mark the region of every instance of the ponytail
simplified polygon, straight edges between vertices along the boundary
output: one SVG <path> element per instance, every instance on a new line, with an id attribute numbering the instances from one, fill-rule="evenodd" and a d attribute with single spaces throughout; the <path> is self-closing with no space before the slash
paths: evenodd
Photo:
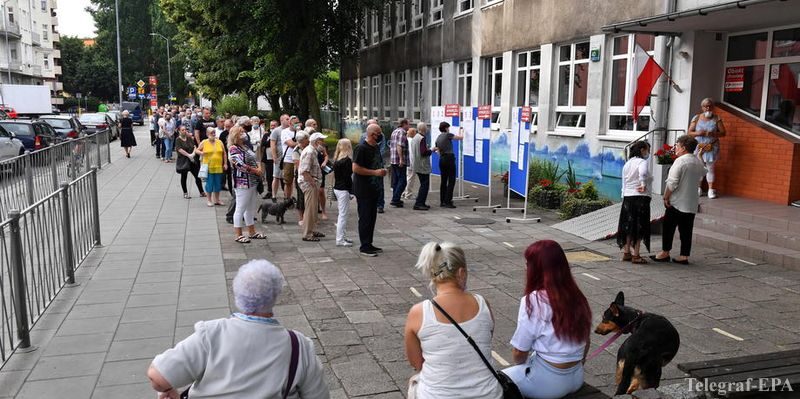
<path id="1" fill-rule="evenodd" d="M 434 293 L 435 283 L 455 279 L 458 270 L 466 267 L 466 263 L 464 251 L 459 247 L 452 243 L 446 242 L 440 244 L 435 242 L 429 242 L 422 248 L 415 267 L 421 271 L 424 277 L 430 280 L 429 287 L 432 293 Z"/>

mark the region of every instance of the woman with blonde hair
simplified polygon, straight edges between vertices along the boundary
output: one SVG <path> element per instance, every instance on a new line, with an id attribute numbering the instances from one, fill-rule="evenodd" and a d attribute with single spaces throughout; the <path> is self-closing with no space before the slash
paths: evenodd
<path id="1" fill-rule="evenodd" d="M 352 163 L 353 150 L 351 141 L 346 138 L 338 140 L 334 156 L 333 172 L 335 180 L 333 189 L 337 200 L 338 212 L 336 239 L 336 246 L 351 247 L 353 242 L 346 236 L 346 227 L 350 201 L 353 196 Z"/>
<path id="2" fill-rule="evenodd" d="M 408 398 L 476 398 L 499 399 L 503 397 L 503 390 L 494 375 L 485 364 L 476 350 L 485 358 L 491 358 L 491 349 L 494 321 L 490 307 L 483 297 L 466 291 L 468 274 L 464 250 L 452 243 L 441 243 L 430 242 L 422 248 L 416 266 L 430 282 L 433 299 L 424 301 L 413 306 L 408 315 L 404 332 L 406 355 L 411 366 L 420 373 L 409 380 Z M 461 329 L 472 338 L 477 348 L 473 347 L 462 334 L 454 322 L 459 324 Z"/>

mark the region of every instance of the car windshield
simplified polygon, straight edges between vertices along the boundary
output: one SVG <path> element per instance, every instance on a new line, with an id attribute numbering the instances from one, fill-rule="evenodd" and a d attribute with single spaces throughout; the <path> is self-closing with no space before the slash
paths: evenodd
<path id="1" fill-rule="evenodd" d="M 33 136 L 32 130 L 32 126 L 31 125 L 15 123 L 0 123 L 0 127 L 1 126 L 6 129 L 9 133 L 13 133 L 19 136 Z"/>
<path id="2" fill-rule="evenodd" d="M 71 126 L 69 120 L 63 119 L 49 119 L 43 118 L 43 120 L 51 126 L 55 128 L 71 128 Z"/>
<path id="3" fill-rule="evenodd" d="M 94 124 L 99 124 L 104 123 L 106 122 L 105 115 L 99 114 L 84 114 L 79 119 L 81 123 Z"/>

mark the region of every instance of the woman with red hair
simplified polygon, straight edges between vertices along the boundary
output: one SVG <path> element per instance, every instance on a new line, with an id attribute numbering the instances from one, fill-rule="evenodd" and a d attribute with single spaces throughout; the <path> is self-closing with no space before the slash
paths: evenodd
<path id="1" fill-rule="evenodd" d="M 513 358 L 516 365 L 503 371 L 516 383 L 525 398 L 541 399 L 560 398 L 579 390 L 583 383 L 583 364 L 590 344 L 591 311 L 587 300 L 578 287 L 572 275 L 565 253 L 557 242 L 550 240 L 542 240 L 529 245 L 524 254 L 527 265 L 525 295 L 521 300 L 518 316 L 518 325 L 510 343 L 513 347 Z"/>

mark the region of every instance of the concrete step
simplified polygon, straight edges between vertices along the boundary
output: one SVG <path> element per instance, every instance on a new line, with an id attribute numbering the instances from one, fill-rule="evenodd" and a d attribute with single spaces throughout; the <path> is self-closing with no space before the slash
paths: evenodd
<path id="1" fill-rule="evenodd" d="M 768 225 L 760 223 L 743 221 L 738 219 L 700 213 L 696 215 L 695 226 L 699 228 L 747 240 L 768 244 L 793 250 L 800 251 L 800 233 L 791 231 L 772 225 Z"/>
<path id="2" fill-rule="evenodd" d="M 750 223 L 760 226 L 778 229 L 782 231 L 788 231 L 800 235 L 800 220 L 798 216 L 800 212 L 797 208 L 786 207 L 782 207 L 771 204 L 765 204 L 753 202 L 752 207 L 733 208 L 716 204 L 715 200 L 711 201 L 707 200 L 701 200 L 699 213 L 730 221 L 734 221 Z M 769 207 L 767 211 L 761 211 L 760 207 Z"/>
<path id="3" fill-rule="evenodd" d="M 694 242 L 700 245 L 712 248 L 734 257 L 763 262 L 785 267 L 789 269 L 800 271 L 800 250 L 793 249 L 783 246 L 779 246 L 750 239 L 737 237 L 728 233 L 724 233 L 710 230 L 696 225 L 694 232 Z"/>

